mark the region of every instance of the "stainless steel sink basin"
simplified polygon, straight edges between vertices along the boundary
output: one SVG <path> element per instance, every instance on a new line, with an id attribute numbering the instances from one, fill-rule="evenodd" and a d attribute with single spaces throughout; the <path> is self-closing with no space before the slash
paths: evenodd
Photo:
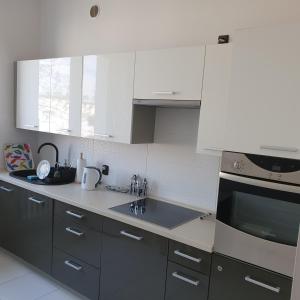
<path id="1" fill-rule="evenodd" d="M 40 185 L 59 185 L 68 184 L 74 182 L 76 174 L 76 170 L 75 168 L 63 167 L 59 167 L 57 171 L 54 167 L 52 167 L 50 173 L 47 178 L 43 180 L 37 179 L 31 180 L 27 178 L 29 176 L 36 175 L 36 170 L 30 170 L 14 171 L 10 172 L 10 176 L 30 183 Z"/>

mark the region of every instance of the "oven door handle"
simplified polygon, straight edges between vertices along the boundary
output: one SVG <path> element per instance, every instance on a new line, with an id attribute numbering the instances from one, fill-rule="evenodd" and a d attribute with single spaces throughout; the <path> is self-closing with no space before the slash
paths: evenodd
<path id="1" fill-rule="evenodd" d="M 220 172 L 219 174 L 220 178 L 231 181 L 250 185 L 265 188 L 281 191 L 295 193 L 300 194 L 300 187 L 298 186 L 290 185 L 279 183 L 266 181 L 264 180 L 251 178 L 237 175 Z"/>

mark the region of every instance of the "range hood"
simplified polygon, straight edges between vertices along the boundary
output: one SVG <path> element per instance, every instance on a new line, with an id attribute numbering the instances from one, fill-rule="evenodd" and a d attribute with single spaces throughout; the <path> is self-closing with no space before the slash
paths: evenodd
<path id="1" fill-rule="evenodd" d="M 166 107 L 174 107 L 183 108 L 200 108 L 201 102 L 200 100 L 186 100 L 158 99 L 134 99 L 132 104 L 139 105 L 147 106 Z"/>

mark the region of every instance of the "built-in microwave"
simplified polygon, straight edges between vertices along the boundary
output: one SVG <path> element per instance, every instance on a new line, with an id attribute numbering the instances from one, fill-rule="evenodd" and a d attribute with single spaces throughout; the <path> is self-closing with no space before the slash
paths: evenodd
<path id="1" fill-rule="evenodd" d="M 229 152 L 224 152 L 222 158 L 218 199 L 216 232 L 215 239 L 215 252 L 223 254 L 273 271 L 292 277 L 295 260 L 300 218 L 300 161 L 288 159 L 248 154 Z"/>

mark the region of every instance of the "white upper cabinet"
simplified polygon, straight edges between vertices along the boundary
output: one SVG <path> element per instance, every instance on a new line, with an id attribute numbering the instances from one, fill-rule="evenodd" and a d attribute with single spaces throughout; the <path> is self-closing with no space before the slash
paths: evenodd
<path id="1" fill-rule="evenodd" d="M 134 90 L 134 99 L 160 99 L 183 100 L 201 100 L 202 83 L 204 63 L 205 47 L 183 47 L 185 48 L 180 48 L 146 51 L 140 51 L 136 53 L 135 79 Z"/>
<path id="2" fill-rule="evenodd" d="M 135 53 L 119 53 L 115 54 L 111 54 L 95 56 L 88 56 L 84 57 L 83 78 L 82 115 L 81 124 L 82 130 L 81 132 L 83 137 L 91 137 L 97 139 L 123 143 L 131 143 L 131 130 L 133 107 L 132 101 L 133 97 L 134 67 L 135 57 Z"/>
<path id="3" fill-rule="evenodd" d="M 300 108 L 300 39 L 300 25 L 281 25 L 283 26 L 258 29 L 251 29 L 238 31 L 234 38 L 234 44 L 231 89 L 228 114 L 227 143 L 226 148 L 228 150 L 291 158 L 300 158 L 300 140 L 299 136 L 300 120 L 299 116 Z"/>
<path id="4" fill-rule="evenodd" d="M 75 57 L 73 58 L 60 58 L 51 60 L 51 103 L 50 126 L 50 132 L 54 133 L 77 136 L 80 136 L 80 132 L 81 100 L 82 72 L 82 57 Z"/>
<path id="5" fill-rule="evenodd" d="M 39 131 L 49 132 L 50 128 L 50 110 L 51 88 L 51 60 L 27 61 L 21 61 L 17 63 L 17 117 L 16 115 L 17 128 Z"/>
<path id="6" fill-rule="evenodd" d="M 226 125 L 228 109 L 230 78 L 232 55 L 232 44 L 222 44 L 220 45 L 209 45 L 206 47 L 205 66 L 203 84 L 203 90 L 201 104 L 199 125 L 197 149 L 197 153 L 208 152 L 212 154 L 220 155 L 224 148 L 226 137 Z"/>
<path id="7" fill-rule="evenodd" d="M 82 69 L 82 57 L 68 58 L 50 59 L 31 61 L 18 61 L 17 70 L 17 128 L 56 133 L 69 135 L 80 136 L 80 125 L 81 103 Z"/>

